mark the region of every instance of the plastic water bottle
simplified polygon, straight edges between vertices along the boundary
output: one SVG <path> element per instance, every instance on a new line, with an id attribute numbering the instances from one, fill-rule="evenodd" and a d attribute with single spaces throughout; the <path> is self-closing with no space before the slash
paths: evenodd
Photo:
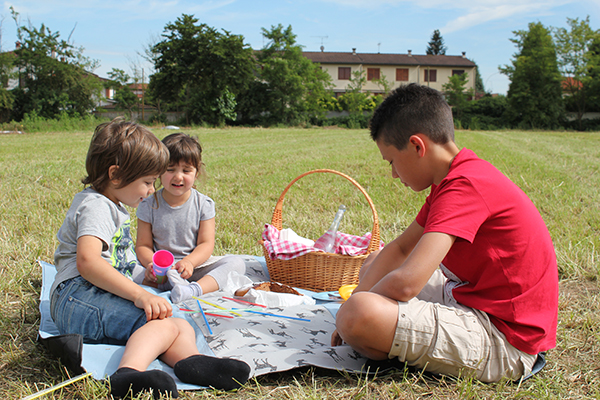
<path id="1" fill-rule="evenodd" d="M 331 254 L 334 249 L 337 233 L 338 229 L 344 213 L 346 209 L 345 205 L 340 205 L 336 213 L 333 221 L 331 225 L 325 234 L 315 241 L 314 247 L 321 250 Z"/>

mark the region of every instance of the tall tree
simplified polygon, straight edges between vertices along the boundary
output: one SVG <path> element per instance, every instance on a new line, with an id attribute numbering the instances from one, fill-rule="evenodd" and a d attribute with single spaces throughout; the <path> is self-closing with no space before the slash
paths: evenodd
<path id="1" fill-rule="evenodd" d="M 545 128 L 550 129 L 559 126 L 564 114 L 564 106 L 562 101 L 561 76 L 558 67 L 556 51 L 550 31 L 539 23 L 530 23 L 528 31 L 514 31 L 515 38 L 510 40 L 517 46 L 518 51 L 514 56 L 511 66 L 506 65 L 500 68 L 501 72 L 509 77 L 511 81 L 507 95 L 508 106 L 507 111 L 507 117 L 512 124 L 524 128 Z"/>
<path id="2" fill-rule="evenodd" d="M 589 90 L 590 109 L 596 111 L 600 111 L 600 35 L 594 39 L 591 45 L 589 55 L 590 60 L 588 68 L 588 73 L 591 78 L 590 91 Z"/>
<path id="3" fill-rule="evenodd" d="M 480 95 L 481 96 L 485 94 L 485 89 L 483 81 L 481 76 L 479 67 L 475 61 L 471 60 L 475 65 L 476 69 L 475 84 L 475 93 Z"/>
<path id="4" fill-rule="evenodd" d="M 236 103 L 236 97 L 245 90 L 254 77 L 254 63 L 250 47 L 244 43 L 242 35 L 233 35 L 227 31 L 219 31 L 204 24 L 198 24 L 198 19 L 191 15 L 184 14 L 174 22 L 166 25 L 161 40 L 152 47 L 151 51 L 155 72 L 150 78 L 149 88 L 150 94 L 154 99 L 171 104 L 173 108 L 182 108 L 185 113 L 188 123 L 198 123 L 205 122 L 215 125 L 221 125 L 236 115 L 231 112 L 232 104 Z"/>
<path id="5" fill-rule="evenodd" d="M 10 120 L 12 109 L 13 109 L 14 99 L 12 92 L 7 89 L 10 80 L 15 76 L 13 64 L 14 64 L 15 55 L 9 52 L 0 53 L 0 122 L 7 122 Z"/>
<path id="6" fill-rule="evenodd" d="M 472 90 L 466 91 L 466 85 L 468 81 L 467 74 L 457 74 L 450 77 L 448 83 L 443 85 L 443 89 L 449 104 L 453 109 L 453 113 L 458 120 L 462 119 L 463 112 L 468 102 L 468 97 L 473 95 Z"/>
<path id="7" fill-rule="evenodd" d="M 431 39 L 428 43 L 428 46 L 426 50 L 426 55 L 445 55 L 447 49 L 445 45 L 444 46 L 444 41 L 441 34 L 439 30 L 435 29 L 433 33 Z"/>
<path id="8" fill-rule="evenodd" d="M 568 31 L 566 28 L 559 28 L 555 30 L 555 40 L 557 49 L 558 63 L 564 78 L 563 83 L 563 88 L 567 93 L 566 103 L 567 107 L 576 111 L 578 126 L 580 130 L 582 127 L 582 120 L 583 114 L 588 110 L 588 93 L 593 82 L 593 77 L 589 74 L 592 61 L 591 47 L 593 43 L 600 35 L 600 31 L 594 31 L 589 24 L 589 16 L 584 20 L 567 18 L 567 22 L 570 28 Z"/>
<path id="9" fill-rule="evenodd" d="M 259 67 L 258 72 L 258 81 L 253 84 L 252 88 L 244 102 L 245 110 L 248 118 L 258 120 L 257 122 L 271 124 L 277 123 L 294 124 L 304 122 L 310 118 L 323 115 L 325 111 L 320 105 L 319 101 L 323 98 L 330 83 L 330 76 L 302 54 L 302 47 L 296 43 L 296 36 L 292 31 L 291 25 L 285 28 L 281 24 L 271 27 L 270 31 L 262 27 L 262 35 L 268 41 L 264 48 L 256 55 Z"/>
<path id="10" fill-rule="evenodd" d="M 98 78 L 89 72 L 97 67 L 97 61 L 84 57 L 82 48 L 75 48 L 72 44 L 60 39 L 60 32 L 53 32 L 43 24 L 40 28 L 21 26 L 18 21 L 18 13 L 12 10 L 14 19 L 17 24 L 17 36 L 21 46 L 13 52 L 17 55 L 13 63 L 19 72 L 19 86 L 13 90 L 15 101 L 12 118 L 16 120 L 22 119 L 25 114 L 31 113 L 46 118 L 55 118 L 64 113 L 83 116 L 89 113 L 96 105 L 96 100 L 99 96 L 102 87 Z"/>
<path id="11" fill-rule="evenodd" d="M 116 108 L 122 110 L 128 110 L 130 117 L 135 106 L 139 106 L 139 97 L 128 87 L 131 77 L 121 69 L 113 68 L 108 74 L 108 76 L 116 87 L 114 98 Z"/>

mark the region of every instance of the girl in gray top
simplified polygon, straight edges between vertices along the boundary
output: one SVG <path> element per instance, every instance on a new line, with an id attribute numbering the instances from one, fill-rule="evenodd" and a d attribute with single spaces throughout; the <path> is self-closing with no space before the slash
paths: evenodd
<path id="1" fill-rule="evenodd" d="M 156 278 L 152 271 L 152 256 L 156 250 L 169 250 L 175 257 L 174 270 L 168 271 L 169 284 L 159 289 L 171 288 L 171 300 L 176 303 L 214 291 L 224 286 L 230 273 L 245 274 L 245 264 L 242 258 L 237 256 L 224 257 L 214 263 L 207 263 L 214 249 L 215 237 L 215 205 L 212 199 L 193 188 L 194 184 L 202 169 L 202 149 L 197 139 L 182 133 L 174 133 L 164 138 L 163 142 L 169 150 L 170 158 L 167 170 L 160 177 L 163 188 L 143 201 L 137 210 L 138 224 L 136 251 L 139 260 L 146 269 L 145 284 L 156 286 Z"/>

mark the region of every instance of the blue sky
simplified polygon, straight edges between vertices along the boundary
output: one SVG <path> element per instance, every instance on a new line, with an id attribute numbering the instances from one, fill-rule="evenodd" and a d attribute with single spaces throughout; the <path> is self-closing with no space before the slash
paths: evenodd
<path id="1" fill-rule="evenodd" d="M 540 22 L 547 27 L 567 27 L 567 18 L 585 19 L 589 15 L 591 28 L 600 30 L 600 0 L 306 0 L 143 0 L 20 0 L 3 2 L 1 36 L 2 51 L 13 50 L 16 39 L 16 26 L 8 7 L 12 6 L 19 14 L 21 24 L 39 27 L 42 23 L 78 47 L 84 47 L 84 55 L 100 62 L 100 67 L 93 72 L 104 77 L 114 68 L 120 68 L 131 74 L 131 65 L 143 65 L 146 76 L 151 72 L 151 67 L 138 55 L 146 45 L 158 41 L 166 23 L 174 21 L 183 14 L 192 14 L 207 25 L 241 35 L 252 48 L 261 49 L 265 43 L 261 34 L 261 28 L 269 28 L 280 23 L 285 26 L 291 25 L 299 43 L 308 51 L 318 51 L 322 44 L 326 51 L 351 51 L 354 47 L 359 52 L 404 53 L 411 49 L 414 54 L 424 54 L 434 29 L 439 29 L 447 47 L 447 55 L 460 55 L 464 50 L 467 57 L 478 64 L 486 89 L 496 93 L 507 93 L 509 80 L 497 71 L 499 66 L 509 64 L 516 50 L 510 39 L 514 37 L 513 30 L 526 30 L 529 22 Z"/>

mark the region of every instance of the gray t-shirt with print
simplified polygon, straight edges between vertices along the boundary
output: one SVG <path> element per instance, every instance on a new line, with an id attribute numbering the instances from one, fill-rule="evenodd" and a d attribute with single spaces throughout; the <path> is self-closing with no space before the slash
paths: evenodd
<path id="1" fill-rule="evenodd" d="M 171 207 L 162 196 L 163 188 L 153 195 L 145 199 L 139 206 L 136 213 L 139 220 L 151 224 L 152 230 L 154 251 L 162 249 L 172 251 L 176 262 L 182 259 L 193 251 L 197 245 L 198 233 L 201 221 L 215 218 L 215 204 L 212 199 L 192 188 L 191 194 L 188 200 L 181 206 Z"/>
<path id="2" fill-rule="evenodd" d="M 51 289 L 52 293 L 59 283 L 80 275 L 76 266 L 77 244 L 78 239 L 83 236 L 94 236 L 102 241 L 102 258 L 124 275 L 129 277 L 137 283 L 141 283 L 144 276 L 145 270 L 137 261 L 134 244 L 130 230 L 130 216 L 127 210 L 121 204 L 117 205 L 105 196 L 88 187 L 74 196 L 73 201 L 59 230 L 57 236 L 59 244 L 55 252 L 54 257 L 57 274 Z"/>

